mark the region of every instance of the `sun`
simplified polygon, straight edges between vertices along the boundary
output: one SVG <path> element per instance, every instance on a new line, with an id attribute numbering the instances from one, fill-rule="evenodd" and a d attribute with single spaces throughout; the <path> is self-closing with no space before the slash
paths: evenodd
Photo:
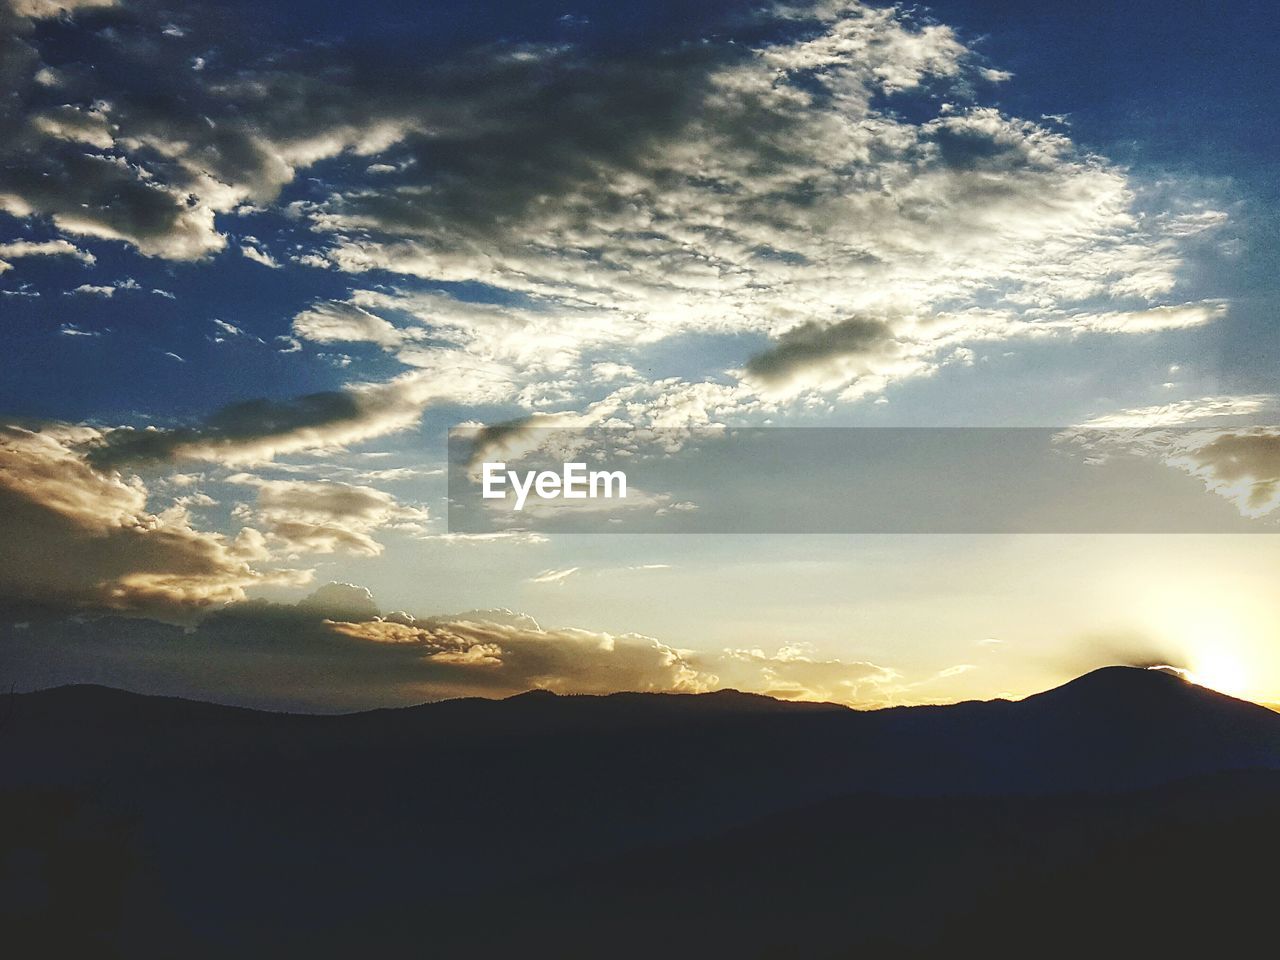
<path id="1" fill-rule="evenodd" d="M 1242 696 L 1249 685 L 1249 674 L 1243 663 L 1235 657 L 1221 651 L 1214 650 L 1197 655 L 1188 671 L 1188 677 L 1192 682 L 1226 694 Z"/>

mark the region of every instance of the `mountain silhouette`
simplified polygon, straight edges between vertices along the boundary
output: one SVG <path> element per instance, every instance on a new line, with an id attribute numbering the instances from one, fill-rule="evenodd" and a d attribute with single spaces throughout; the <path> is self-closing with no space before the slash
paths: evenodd
<path id="1" fill-rule="evenodd" d="M 1017 927 L 999 905 L 1019 901 L 1022 917 L 1063 917 L 1123 875 L 1138 889 L 1195 889 L 1216 903 L 1230 886 L 1213 862 L 1214 841 L 1270 850 L 1280 798 L 1280 715 L 1158 671 L 1108 667 L 1028 699 L 866 711 L 738 693 L 559 696 L 541 690 L 499 701 L 466 699 L 338 716 L 284 715 L 81 685 L 13 696 L 0 740 L 0 791 L 10 832 L 0 848 L 6 885 L 1 917 L 15 942 L 50 953 L 51 937 L 90 939 L 53 945 L 102 956 L 344 956 L 419 950 L 426 929 L 436 955 L 789 956 L 802 939 L 806 956 L 906 955 L 983 942 L 987 923 Z M 1072 921 L 1080 931 L 1108 912 L 1095 903 Z M 96 919 L 78 926 L 55 921 L 73 910 Z M 98 879 L 113 896 L 94 896 Z"/>

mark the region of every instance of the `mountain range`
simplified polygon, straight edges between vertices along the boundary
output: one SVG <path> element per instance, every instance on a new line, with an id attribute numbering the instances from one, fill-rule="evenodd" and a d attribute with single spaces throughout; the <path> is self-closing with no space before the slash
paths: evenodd
<path id="1" fill-rule="evenodd" d="M 286 715 L 82 686 L 11 695 L 0 713 L 0 928 L 23 956 L 336 957 L 340 956 L 777 957 L 931 956 L 968 948 L 985 955 L 1078 955 L 1103 941 L 1119 952 L 1223 951 L 1233 939 L 1266 930 L 1265 879 L 1280 842 L 1280 714 L 1156 671 L 1114 666 L 1027 699 L 865 711 L 737 693 L 560 696 L 541 690 L 499 701 L 466 699 L 338 716 Z"/>

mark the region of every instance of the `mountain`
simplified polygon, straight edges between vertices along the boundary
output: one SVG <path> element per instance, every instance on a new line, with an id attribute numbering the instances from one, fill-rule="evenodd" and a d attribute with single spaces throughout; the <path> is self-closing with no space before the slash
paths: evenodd
<path id="1" fill-rule="evenodd" d="M 788 955 L 786 943 L 803 934 L 806 955 L 840 956 L 856 947 L 888 954 L 972 941 L 982 916 L 1072 875 L 1090 890 L 1125 866 L 1162 865 L 1151 881 L 1181 875 L 1159 856 L 1122 853 L 1167 835 L 1171 850 L 1193 835 L 1242 844 L 1242 823 L 1265 850 L 1280 797 L 1280 715 L 1155 671 L 1110 667 L 1028 699 L 859 712 L 835 705 L 784 702 L 749 694 L 561 696 L 539 691 L 501 701 L 461 700 L 341 716 L 274 714 L 84 686 L 12 696 L 0 737 L 0 795 L 10 832 L 2 844 L 7 928 L 37 936 L 92 936 L 67 948 L 127 956 L 348 956 L 376 943 L 379 953 L 401 953 L 429 941 L 446 956 L 508 955 L 538 937 L 559 956 Z M 72 911 L 88 919 L 71 926 L 50 919 Z"/>

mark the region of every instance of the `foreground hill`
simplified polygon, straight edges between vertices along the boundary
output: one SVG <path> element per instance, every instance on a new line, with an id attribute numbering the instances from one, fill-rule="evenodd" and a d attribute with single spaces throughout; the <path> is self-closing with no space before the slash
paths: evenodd
<path id="1" fill-rule="evenodd" d="M 1117 853 L 1155 837 L 1239 836 L 1242 823 L 1267 825 L 1280 809 L 1280 715 L 1152 671 L 1109 667 L 1027 700 L 860 712 L 833 705 L 786 703 L 746 694 L 569 696 L 533 693 L 501 701 L 464 700 L 336 717 L 279 715 L 81 686 L 16 696 L 0 734 L 0 784 L 12 833 L 5 841 L 6 877 L 48 873 L 6 897 L 11 929 L 93 936 L 99 954 L 256 955 L 350 955 L 363 943 L 386 953 L 425 949 L 422 936 L 449 955 L 507 954 L 535 936 L 562 955 L 718 955 L 697 933 L 709 931 L 740 955 L 781 955 L 802 916 L 808 955 L 837 955 L 861 943 L 886 952 L 966 939 L 991 905 L 1096 869 L 1111 877 L 1116 862 L 1173 876 L 1163 859 Z M 74 910 L 87 919 L 72 927 L 47 922 Z M 99 871 L 112 894 L 86 880 Z"/>

